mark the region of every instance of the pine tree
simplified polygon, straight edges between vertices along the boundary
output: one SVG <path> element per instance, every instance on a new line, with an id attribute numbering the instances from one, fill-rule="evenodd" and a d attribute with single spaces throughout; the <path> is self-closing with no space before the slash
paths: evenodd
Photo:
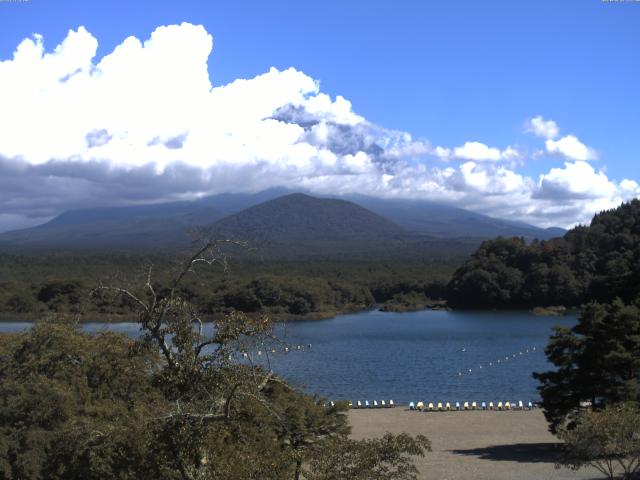
<path id="1" fill-rule="evenodd" d="M 629 401 L 636 402 L 640 400 L 640 308 L 636 305 L 627 305 L 617 298 L 610 304 L 601 304 L 593 302 L 584 306 L 578 324 L 570 330 L 565 328 L 556 328 L 546 349 L 547 359 L 556 366 L 557 370 L 533 374 L 541 383 L 539 390 L 543 399 L 546 417 L 553 432 L 567 420 L 571 420 L 579 410 L 581 402 L 590 402 L 596 410 L 606 405 Z"/>

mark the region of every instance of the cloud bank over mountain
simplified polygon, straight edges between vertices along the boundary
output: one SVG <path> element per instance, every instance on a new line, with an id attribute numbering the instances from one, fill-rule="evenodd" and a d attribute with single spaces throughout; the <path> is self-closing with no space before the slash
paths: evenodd
<path id="1" fill-rule="evenodd" d="M 70 31 L 65 40 L 52 51 L 46 51 L 43 38 L 37 35 L 20 43 L 11 59 L 0 61 L 0 102 L 6 115 L 0 116 L 0 231 L 39 223 L 63 210 L 82 206 L 128 204 L 185 199 L 228 191 L 255 191 L 278 186 L 307 189 L 319 193 L 359 193 L 388 197 L 419 198 L 453 204 L 495 216 L 522 220 L 542 226 L 565 226 L 588 221 L 593 213 L 639 195 L 640 187 L 634 179 L 611 179 L 592 162 L 598 159 L 597 152 L 572 134 L 561 136 L 558 124 L 540 116 L 529 119 L 524 130 L 543 142 L 539 151 L 530 153 L 512 145 L 491 146 L 472 138 L 460 145 L 434 146 L 426 139 L 414 139 L 411 134 L 374 124 L 356 113 L 350 102 L 339 95 L 335 99 L 322 92 L 318 81 L 293 68 L 281 71 L 274 68 L 260 75 L 219 86 L 212 86 L 207 61 L 213 49 L 213 37 L 201 26 L 186 24 L 158 27 L 145 42 L 130 36 L 101 60 L 96 58 L 98 40 L 82 27 Z M 535 178 L 520 173 L 523 165 L 537 156 L 556 158 L 559 164 Z"/>

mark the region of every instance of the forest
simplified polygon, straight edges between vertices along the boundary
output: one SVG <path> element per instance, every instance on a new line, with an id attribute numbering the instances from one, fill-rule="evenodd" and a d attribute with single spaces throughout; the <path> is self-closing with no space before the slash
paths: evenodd
<path id="1" fill-rule="evenodd" d="M 191 300 L 204 315 L 216 315 L 235 310 L 251 313 L 267 313 L 277 320 L 304 318 L 326 318 L 337 314 L 368 309 L 377 306 L 386 310 L 414 310 L 441 305 L 446 292 L 446 285 L 456 267 L 456 263 L 384 261 L 291 261 L 251 261 L 230 257 L 226 268 L 204 269 L 197 278 L 190 279 L 182 285 L 183 295 Z M 36 319 L 42 315 L 61 313 L 77 314 L 87 320 L 118 321 L 131 319 L 132 306 L 124 300 L 103 301 L 90 294 L 97 286 L 111 284 L 138 285 L 152 267 L 156 289 L 163 289 L 181 261 L 180 257 L 125 255 L 106 254 L 102 255 L 22 255 L 0 254 L 0 319 Z"/>
<path id="2" fill-rule="evenodd" d="M 521 238 L 499 238 L 484 242 L 465 264 L 456 271 L 448 286 L 447 299 L 449 305 L 455 308 L 527 308 L 553 306 L 577 307 L 588 301 L 610 302 L 617 297 L 628 303 L 640 295 L 640 200 L 636 199 L 621 206 L 595 215 L 590 225 L 575 227 L 562 237 L 545 241 L 526 242 Z"/>

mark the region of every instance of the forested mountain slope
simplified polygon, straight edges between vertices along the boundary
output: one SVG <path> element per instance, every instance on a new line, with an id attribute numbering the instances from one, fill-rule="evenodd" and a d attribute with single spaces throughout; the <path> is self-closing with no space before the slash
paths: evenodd
<path id="1" fill-rule="evenodd" d="M 526 242 L 520 238 L 500 238 L 484 242 L 481 246 L 463 266 L 457 270 L 448 287 L 448 300 L 450 305 L 461 308 L 503 308 L 559 305 L 576 306 L 588 300 L 595 300 L 608 302 L 617 297 L 628 302 L 640 296 L 640 200 L 635 199 L 615 209 L 596 214 L 589 226 L 579 226 L 566 233 L 563 237 L 545 241 Z"/>

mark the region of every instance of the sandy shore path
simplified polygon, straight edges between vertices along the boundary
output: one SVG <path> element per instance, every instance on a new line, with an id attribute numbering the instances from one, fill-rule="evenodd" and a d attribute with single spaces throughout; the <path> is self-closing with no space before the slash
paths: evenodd
<path id="1" fill-rule="evenodd" d="M 382 410 L 350 410 L 349 415 L 353 437 L 357 439 L 382 435 L 386 432 L 397 433 L 423 434 L 431 440 L 433 451 L 416 462 L 421 474 L 419 479 L 450 480 L 556 480 L 597 479 L 602 477 L 594 468 L 577 472 L 554 468 L 554 444 L 557 439 L 547 431 L 547 426 L 541 410 L 500 412 L 476 411 L 424 413 L 395 408 Z"/>

